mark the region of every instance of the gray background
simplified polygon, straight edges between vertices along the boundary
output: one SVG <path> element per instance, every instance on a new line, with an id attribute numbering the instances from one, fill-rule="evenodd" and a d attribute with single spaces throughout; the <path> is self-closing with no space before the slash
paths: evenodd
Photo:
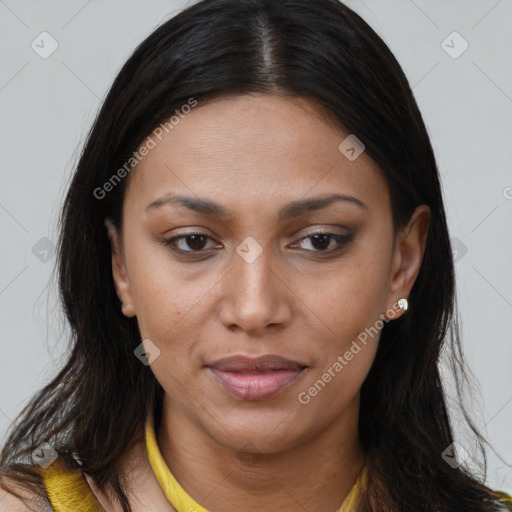
<path id="1" fill-rule="evenodd" d="M 49 282 L 55 260 L 51 250 L 56 239 L 56 219 L 70 173 L 86 133 L 113 78 L 135 47 L 159 24 L 188 4 L 180 1 L 58 1 L 0 0 L 0 132 L 1 156 L 0 225 L 2 236 L 2 263 L 0 267 L 0 301 L 2 333 L 0 383 L 0 438 L 3 442 L 7 428 L 24 403 L 63 364 L 68 332 Z M 512 0 L 368 0 L 347 2 L 379 33 L 397 56 L 412 86 L 432 139 L 441 172 L 450 231 L 456 250 L 456 267 L 465 352 L 482 394 L 472 392 L 475 424 L 507 462 L 512 463 L 512 235 L 512 64 Z M 488 482 L 492 487 L 512 492 L 512 470 L 491 452 Z M 463 447 L 472 454 L 472 448 L 459 429 L 459 416 L 454 408 L 454 425 Z M 51 49 L 52 40 L 40 33 L 47 31 L 59 46 L 47 59 L 40 56 Z"/>

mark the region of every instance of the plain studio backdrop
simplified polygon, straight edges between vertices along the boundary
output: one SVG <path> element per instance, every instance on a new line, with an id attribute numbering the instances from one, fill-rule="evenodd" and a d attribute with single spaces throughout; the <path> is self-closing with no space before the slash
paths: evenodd
<path id="1" fill-rule="evenodd" d="M 55 261 L 56 221 L 72 168 L 99 106 L 118 71 L 135 48 L 155 27 L 191 3 L 176 0 L 142 1 L 75 0 L 71 1 L 0 0 L 0 132 L 1 156 L 0 222 L 2 237 L 2 263 L 0 269 L 0 300 L 2 329 L 0 383 L 0 440 L 4 443 L 6 430 L 25 402 L 58 370 L 64 359 L 68 333 L 49 281 Z M 462 320 L 463 344 L 469 365 L 481 389 L 481 394 L 471 393 L 475 423 L 507 463 L 512 464 L 512 69 L 512 0 L 367 0 L 345 2 L 365 19 L 392 49 L 407 75 L 430 134 L 438 162 L 456 262 L 458 302 Z M 512 471 L 490 450 L 488 484 L 496 489 L 512 492 Z M 473 448 L 460 424 L 455 400 L 450 400 L 456 439 L 471 461 Z"/>

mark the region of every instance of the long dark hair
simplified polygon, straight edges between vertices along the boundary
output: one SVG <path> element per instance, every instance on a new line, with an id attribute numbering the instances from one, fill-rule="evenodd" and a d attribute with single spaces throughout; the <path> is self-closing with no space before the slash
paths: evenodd
<path id="1" fill-rule="evenodd" d="M 39 472 L 26 461 L 40 442 L 49 441 L 69 468 L 77 468 L 76 455 L 100 488 L 111 485 L 125 512 L 132 511 L 120 480 L 119 461 L 144 423 L 151 395 L 161 399 L 163 391 L 150 370 L 133 355 L 141 340 L 136 319 L 123 316 L 113 285 L 110 246 L 103 222 L 110 217 L 119 228 L 127 176 L 115 182 L 106 194 L 104 185 L 130 159 L 150 133 L 192 99 L 198 103 L 222 95 L 260 93 L 307 98 L 328 109 L 340 125 L 364 142 L 367 154 L 379 165 L 389 187 L 395 233 L 408 222 L 416 206 L 426 203 L 432 212 L 424 260 L 409 298 L 411 307 L 406 315 L 384 325 L 375 361 L 361 391 L 360 439 L 368 455 L 369 480 L 359 505 L 359 511 L 494 511 L 490 500 L 497 497 L 478 477 L 462 466 L 453 469 L 441 456 L 454 440 L 439 370 L 440 355 L 445 343 L 450 349 L 459 392 L 468 381 L 463 363 L 455 298 L 454 266 L 437 165 L 424 122 L 403 71 L 386 44 L 357 14 L 336 0 L 202 0 L 164 23 L 140 44 L 116 77 L 90 132 L 73 177 L 62 209 L 58 255 L 59 289 L 65 313 L 72 329 L 72 344 L 69 358 L 60 373 L 29 402 L 18 418 L 2 452 L 2 473 L 44 495 Z M 485 458 L 484 441 L 462 406 L 465 417 Z"/>

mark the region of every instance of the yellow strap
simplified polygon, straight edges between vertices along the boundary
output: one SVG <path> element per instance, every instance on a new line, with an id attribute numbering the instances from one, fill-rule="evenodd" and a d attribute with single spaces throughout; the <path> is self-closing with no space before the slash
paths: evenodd
<path id="1" fill-rule="evenodd" d="M 208 512 L 205 508 L 200 505 L 188 495 L 175 478 L 166 464 L 160 452 L 156 439 L 154 427 L 154 420 L 152 410 L 150 407 L 146 429 L 146 445 L 149 462 L 158 481 L 167 498 L 173 507 L 179 512 L 186 512 L 194 510 L 196 512 Z"/>
<path id="2" fill-rule="evenodd" d="M 338 512 L 353 512 L 356 507 L 360 493 L 366 487 L 367 481 L 367 468 L 368 467 L 364 466 L 362 471 L 356 482 L 349 493 Z"/>
<path id="3" fill-rule="evenodd" d="M 146 428 L 146 445 L 149 462 L 158 481 L 167 498 L 173 507 L 179 512 L 186 512 L 194 510 L 194 512 L 209 512 L 191 497 L 190 497 L 175 478 L 168 467 L 159 449 L 156 438 L 154 427 L 154 419 L 150 408 Z M 362 472 L 356 483 L 351 490 L 338 512 L 352 512 L 355 507 L 360 490 L 366 483 L 367 474 L 365 466 Z"/>
<path id="4" fill-rule="evenodd" d="M 69 471 L 58 458 L 52 465 L 42 471 L 42 476 L 44 485 L 53 508 L 55 512 L 105 512 L 92 493 L 84 476 L 80 470 Z"/>

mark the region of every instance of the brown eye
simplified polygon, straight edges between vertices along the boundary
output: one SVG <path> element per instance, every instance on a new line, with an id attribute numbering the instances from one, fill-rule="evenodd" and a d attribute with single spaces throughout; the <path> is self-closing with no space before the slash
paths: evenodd
<path id="1" fill-rule="evenodd" d="M 199 252 L 204 249 L 208 239 L 210 239 L 210 237 L 202 233 L 191 233 L 179 236 L 164 240 L 165 245 L 169 245 L 179 248 L 175 249 L 179 252 Z"/>
<path id="2" fill-rule="evenodd" d="M 315 252 L 321 252 L 330 253 L 339 250 L 349 243 L 353 238 L 353 234 L 347 235 L 342 235 L 331 233 L 318 233 L 318 232 L 301 239 L 298 243 L 304 248 L 302 244 L 304 241 L 309 240 L 313 250 L 307 249 L 308 251 Z"/>
<path id="3" fill-rule="evenodd" d="M 325 234 L 317 234 L 310 237 L 313 247 L 323 250 L 324 249 L 328 249 L 333 238 L 331 235 Z"/>

